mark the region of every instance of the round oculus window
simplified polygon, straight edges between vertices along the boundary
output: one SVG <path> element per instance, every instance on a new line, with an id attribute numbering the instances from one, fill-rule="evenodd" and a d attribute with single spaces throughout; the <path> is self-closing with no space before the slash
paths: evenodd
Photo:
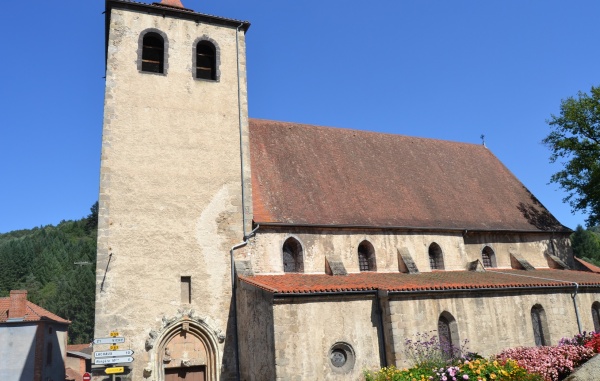
<path id="1" fill-rule="evenodd" d="M 336 373 L 348 373 L 354 368 L 355 358 L 354 350 L 350 344 L 343 342 L 336 342 L 330 349 L 328 353 L 331 369 Z"/>

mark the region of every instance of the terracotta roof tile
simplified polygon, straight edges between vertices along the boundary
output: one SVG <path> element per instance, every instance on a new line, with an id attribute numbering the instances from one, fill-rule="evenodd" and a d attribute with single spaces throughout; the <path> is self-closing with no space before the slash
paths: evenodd
<path id="1" fill-rule="evenodd" d="M 575 261 L 579 263 L 582 266 L 589 271 L 596 273 L 600 273 L 600 267 L 594 265 L 588 262 L 576 257 L 574 257 Z"/>
<path id="2" fill-rule="evenodd" d="M 60 323 L 70 324 L 70 321 L 64 319 L 56 315 L 33 303 L 26 301 L 26 313 L 23 321 L 30 322 L 45 320 L 49 320 Z M 10 307 L 10 300 L 9 296 L 4 298 L 0 298 L 0 323 L 5 323 L 8 319 L 8 311 Z"/>
<path id="3" fill-rule="evenodd" d="M 526 272 L 521 270 L 503 269 L 495 269 L 482 272 L 456 271 L 438 271 L 416 274 L 367 272 L 351 274 L 344 276 L 333 276 L 322 274 L 303 274 L 259 275 L 248 277 L 241 276 L 240 280 L 272 293 L 277 294 L 300 294 L 324 292 L 339 292 L 381 290 L 396 292 L 447 290 L 493 289 L 505 289 L 525 287 L 560 287 L 576 282 L 582 287 L 600 287 L 600 274 L 579 271 L 544 269 Z"/>
<path id="4" fill-rule="evenodd" d="M 77 344 L 67 345 L 67 351 L 84 352 L 89 349 L 93 347 L 92 346 L 89 342 L 88 344 Z"/>
<path id="5" fill-rule="evenodd" d="M 262 120 L 250 119 L 250 151 L 251 155 L 254 219 L 257 223 L 304 225 L 343 225 L 369 227 L 399 227 L 435 229 L 534 231 L 567 231 L 503 164 L 485 146 L 479 145 L 380 133 Z"/>

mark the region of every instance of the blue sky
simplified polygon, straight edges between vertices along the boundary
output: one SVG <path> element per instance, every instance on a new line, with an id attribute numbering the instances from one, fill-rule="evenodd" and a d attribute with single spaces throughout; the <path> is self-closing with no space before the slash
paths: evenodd
<path id="1" fill-rule="evenodd" d="M 505 0 L 500 1 L 396 0 L 364 1 L 319 0 L 288 1 L 284 0 L 182 0 L 185 6 L 200 12 L 250 21 L 252 25 L 247 36 L 249 112 L 252 117 L 376 131 L 480 144 L 482 133 L 490 150 L 523 182 L 562 223 L 572 228 L 584 223 L 585 215 L 571 214 L 570 207 L 562 202 L 566 194 L 554 184 L 548 185 L 550 176 L 561 166 L 548 164 L 549 151 L 540 142 L 550 131 L 545 121 L 559 110 L 560 100 L 600 84 L 597 18 L 600 13 L 599 1 Z M 87 215 L 98 194 L 104 79 L 104 0 L 27 1 L 5 1 L 0 17 L 0 32 L 3 37 L 0 78 L 0 233 L 81 218 Z"/>

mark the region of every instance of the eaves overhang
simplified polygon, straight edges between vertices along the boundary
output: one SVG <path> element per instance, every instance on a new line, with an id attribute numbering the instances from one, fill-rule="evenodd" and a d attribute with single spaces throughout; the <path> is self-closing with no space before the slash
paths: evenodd
<path id="1" fill-rule="evenodd" d="M 263 227 L 299 228 L 324 229 L 370 230 L 385 230 L 389 231 L 418 232 L 427 232 L 460 233 L 464 235 L 471 233 L 486 233 L 509 234 L 518 234 L 522 233 L 533 234 L 555 234 L 569 236 L 574 232 L 571 229 L 564 227 L 564 230 L 524 230 L 514 229 L 474 228 L 466 227 L 462 228 L 413 226 L 401 226 L 389 225 L 379 226 L 375 225 L 347 224 L 319 224 L 299 223 L 277 222 L 254 220 L 255 224 Z"/>
<path id="2" fill-rule="evenodd" d="M 197 23 L 204 23 L 214 25 L 226 26 L 234 28 L 239 28 L 245 32 L 250 28 L 250 22 L 211 15 L 196 12 L 190 9 L 167 6 L 156 3 L 150 4 L 126 0 L 106 0 L 105 15 L 105 48 L 108 49 L 109 31 L 112 8 L 121 9 L 125 9 L 137 12 L 152 14 L 164 17 L 170 17 L 193 21 Z"/>

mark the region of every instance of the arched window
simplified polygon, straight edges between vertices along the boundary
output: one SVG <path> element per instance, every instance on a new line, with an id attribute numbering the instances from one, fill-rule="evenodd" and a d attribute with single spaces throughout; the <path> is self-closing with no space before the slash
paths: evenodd
<path id="1" fill-rule="evenodd" d="M 452 358 L 458 356 L 460 351 L 460 342 L 457 323 L 454 317 L 449 313 L 445 311 L 440 316 L 438 320 L 438 335 L 440 344 L 440 348 L 445 358 Z"/>
<path id="2" fill-rule="evenodd" d="M 532 307 L 531 311 L 531 315 L 534 337 L 536 347 L 537 346 L 546 346 L 550 341 L 547 325 L 545 312 L 542 306 L 537 304 Z"/>
<path id="3" fill-rule="evenodd" d="M 165 53 L 165 43 L 163 37 L 159 34 L 155 32 L 148 32 L 143 37 L 142 46 L 141 67 L 141 71 L 155 73 L 164 73 Z"/>
<path id="4" fill-rule="evenodd" d="M 592 305 L 592 315 L 594 327 L 595 332 L 600 332 L 600 302 L 594 302 Z"/>
<path id="5" fill-rule="evenodd" d="M 492 248 L 486 245 L 482 251 L 482 262 L 484 267 L 487 268 L 496 267 L 496 263 L 495 254 Z"/>
<path id="6" fill-rule="evenodd" d="M 284 272 L 304 272 L 303 263 L 303 253 L 301 244 L 295 239 L 290 237 L 284 242 L 283 247 L 283 258 Z"/>
<path id="7" fill-rule="evenodd" d="M 365 240 L 359 244 L 358 248 L 359 270 L 362 271 L 376 271 L 376 265 L 375 252 L 373 247 L 371 243 Z"/>
<path id="8" fill-rule="evenodd" d="M 200 79 L 215 80 L 217 79 L 216 66 L 217 68 L 216 51 L 215 47 L 210 41 L 202 40 L 197 43 L 196 47 L 195 56 L 195 68 L 196 72 L 195 76 Z"/>
<path id="9" fill-rule="evenodd" d="M 444 266 L 443 255 L 441 248 L 438 244 L 434 242 L 430 245 L 429 250 L 429 256 L 430 266 L 431 270 L 444 270 Z"/>

